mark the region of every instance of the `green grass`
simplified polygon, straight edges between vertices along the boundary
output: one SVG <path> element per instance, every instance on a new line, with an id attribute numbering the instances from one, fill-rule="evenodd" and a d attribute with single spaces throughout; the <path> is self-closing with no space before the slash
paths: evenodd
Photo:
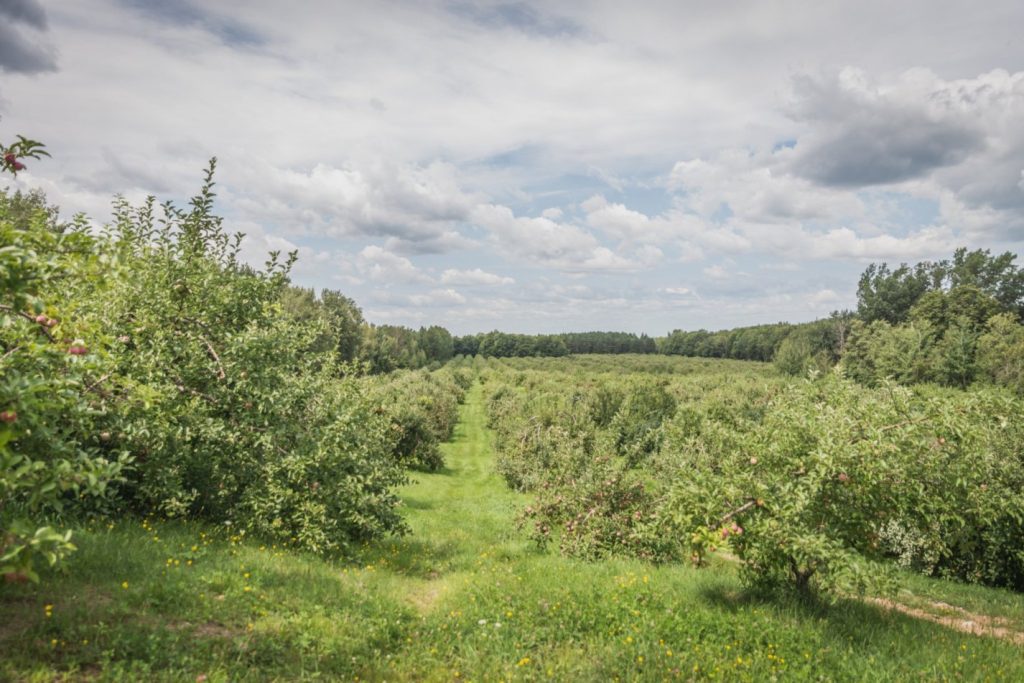
<path id="1" fill-rule="evenodd" d="M 402 492 L 412 535 L 367 545 L 348 561 L 329 561 L 198 525 L 130 520 L 79 532 L 79 548 L 62 573 L 46 576 L 41 586 L 0 586 L 0 680 L 209 680 L 661 680 L 666 678 L 744 680 L 1024 680 L 1024 648 L 990 637 L 973 636 L 850 600 L 827 607 L 788 597 L 760 598 L 743 592 L 732 565 L 722 561 L 705 570 L 621 560 L 587 563 L 537 551 L 514 526 L 515 513 L 527 499 L 510 492 L 493 472 L 490 436 L 485 427 L 480 386 L 470 391 L 454 441 L 445 445 L 446 470 L 422 475 Z M 939 601 L 1024 623 L 1024 602 L 1018 594 L 907 576 L 906 601 Z"/>

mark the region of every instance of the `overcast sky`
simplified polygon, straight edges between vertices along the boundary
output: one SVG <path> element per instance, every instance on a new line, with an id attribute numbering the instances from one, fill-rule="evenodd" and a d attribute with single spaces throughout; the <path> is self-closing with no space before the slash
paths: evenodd
<path id="1" fill-rule="evenodd" d="M 520 332 L 608 329 L 649 332 L 811 319 L 855 305 L 856 278 L 869 262 L 945 258 L 959 245 L 1018 252 L 1024 238 L 1024 7 L 1021 0 L 857 2 L 342 2 L 330 0 L 0 0 L 0 141 L 21 134 L 46 142 L 54 159 L 33 162 L 14 184 L 43 190 L 68 215 L 81 210 L 102 223 L 117 193 L 137 202 L 150 194 L 182 203 L 198 188 L 207 159 L 218 156 L 218 210 L 232 230 L 246 232 L 245 258 L 261 264 L 268 249 L 299 250 L 296 283 L 339 290 L 356 299 L 371 323 L 442 324 L 458 334 L 495 329 Z"/>

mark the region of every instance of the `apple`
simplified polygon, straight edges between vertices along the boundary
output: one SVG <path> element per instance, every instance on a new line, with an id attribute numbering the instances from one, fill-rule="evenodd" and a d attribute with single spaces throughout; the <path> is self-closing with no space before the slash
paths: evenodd
<path id="1" fill-rule="evenodd" d="M 13 410 L 7 410 L 0 413 L 0 422 L 8 423 L 9 424 L 15 422 L 17 419 L 17 412 Z"/>

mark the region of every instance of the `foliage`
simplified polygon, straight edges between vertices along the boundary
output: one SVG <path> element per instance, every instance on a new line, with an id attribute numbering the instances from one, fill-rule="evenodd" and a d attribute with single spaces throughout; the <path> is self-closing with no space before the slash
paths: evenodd
<path id="1" fill-rule="evenodd" d="M 926 323 L 895 326 L 881 319 L 866 325 L 860 321 L 855 321 L 852 327 L 847 348 L 842 360 L 842 367 L 847 376 L 865 385 L 874 386 L 888 378 L 902 384 L 910 384 L 936 380 L 933 329 Z"/>
<path id="2" fill-rule="evenodd" d="M 879 320 L 894 324 L 905 322 L 908 318 L 912 307 L 927 292 L 938 288 L 942 277 L 943 265 L 924 262 L 913 267 L 903 264 L 891 271 L 887 263 L 869 265 L 860 278 L 857 289 L 859 318 L 867 324 Z"/>
<path id="3" fill-rule="evenodd" d="M 0 193 L 0 373 L 0 573 L 37 580 L 35 561 L 44 558 L 50 565 L 74 549 L 70 532 L 61 532 L 39 522 L 62 512 L 69 503 L 82 499 L 108 496 L 108 485 L 119 478 L 130 462 L 127 452 L 109 443 L 109 421 L 104 414 L 105 397 L 95 389 L 102 375 L 110 370 L 109 358 L 77 339 L 94 331 L 90 327 L 64 317 L 71 311 L 66 297 L 77 290 L 79 280 L 96 277 L 109 265 L 98 244 L 79 224 L 65 231 L 58 230 L 44 204 L 38 198 L 12 197 Z"/>
<path id="4" fill-rule="evenodd" d="M 294 257 L 283 260 L 274 252 L 263 271 L 238 262 L 240 236 L 227 234 L 213 211 L 213 163 L 203 186 L 186 211 L 150 200 L 138 208 L 116 201 L 113 222 L 99 234 L 87 232 L 84 221 L 60 227 L 41 199 L 2 198 L 0 275 L 3 285 L 0 455 L 3 459 L 0 512 L 3 516 L 2 569 L 16 568 L 31 577 L 32 556 L 42 554 L 51 562 L 72 548 L 67 534 L 29 526 L 21 517 L 37 519 L 65 511 L 74 514 L 87 510 L 85 498 L 105 496 L 108 512 L 113 505 L 166 516 L 197 517 L 322 553 L 351 547 L 355 541 L 404 529 L 393 488 L 405 480 L 391 419 L 368 393 L 367 383 L 345 363 L 355 355 L 354 338 L 363 336 L 361 313 L 350 300 L 333 291 L 316 296 L 289 286 L 288 273 Z M 450 433 L 454 407 L 434 401 L 425 411 L 436 439 Z M 445 387 L 451 397 L 460 391 L 451 380 Z M 31 200 L 39 204 L 34 214 L 24 208 Z"/>
<path id="5" fill-rule="evenodd" d="M 982 322 L 997 311 L 1014 313 L 1020 318 L 1024 312 L 1024 271 L 1015 265 L 1016 255 L 1010 252 L 993 256 L 989 250 L 968 251 L 965 247 L 955 250 L 952 261 L 922 262 L 912 267 L 904 263 L 892 271 L 887 264 L 871 264 L 862 274 L 858 287 L 858 316 L 866 323 L 884 319 L 893 325 L 907 321 L 916 305 L 922 304 L 929 308 L 935 306 L 921 301 L 933 293 L 953 293 L 954 315 L 978 314 L 977 322 Z M 992 303 L 981 303 L 982 297 Z"/>
<path id="6" fill-rule="evenodd" d="M 0 593 L 0 679 L 16 681 L 92 678 L 104 681 L 170 681 L 445 680 L 705 680 L 1024 680 L 1019 645 L 890 612 L 852 598 L 829 605 L 781 593 L 769 596 L 744 591 L 733 562 L 714 559 L 711 572 L 676 563 L 657 565 L 621 557 L 584 562 L 555 553 L 536 553 L 529 540 L 511 532 L 514 507 L 525 502 L 491 472 L 490 436 L 485 429 L 479 388 L 475 386 L 465 404 L 458 439 L 442 448 L 452 471 L 418 474 L 415 482 L 402 490 L 413 535 L 370 542 L 347 561 L 318 557 L 197 522 L 125 520 L 81 530 L 78 552 L 58 580 L 48 571 L 41 586 L 7 586 Z M 1024 595 L 901 573 L 901 600 L 910 607 L 960 619 L 989 619 L 1012 632 L 1024 631 Z"/>
<path id="7" fill-rule="evenodd" d="M 870 561 L 905 551 L 891 547 L 883 536 L 886 529 L 898 528 L 918 539 L 919 559 L 934 558 L 919 568 L 968 580 L 1023 587 L 1024 545 L 1014 536 L 1022 531 L 1020 457 L 1006 428 L 1021 405 L 994 393 L 965 398 L 937 395 L 922 397 L 892 386 L 876 391 L 863 389 L 832 374 L 819 382 L 797 384 L 773 400 L 761 423 L 724 439 L 713 422 L 703 421 L 677 445 L 679 476 L 670 497 L 671 522 L 683 533 L 697 534 L 696 559 L 706 550 L 705 534 L 721 532 L 756 582 L 790 582 L 806 588 L 812 581 L 821 588 L 851 591 L 880 576 Z M 727 534 L 732 522 L 744 530 L 742 534 Z"/>
<path id="8" fill-rule="evenodd" d="M 827 371 L 814 381 L 768 380 L 758 366 L 696 365 L 704 362 L 679 359 L 671 380 L 658 382 L 640 366 L 627 369 L 609 361 L 579 359 L 491 361 L 485 372 L 490 421 L 496 432 L 498 470 L 512 487 L 535 495 L 523 518 L 537 543 L 555 545 L 565 554 L 594 558 L 622 553 L 662 562 L 687 554 L 699 565 L 718 549 L 727 548 L 741 559 L 748 582 L 759 585 L 786 584 L 838 594 L 868 588 L 885 589 L 891 559 L 929 574 L 1020 588 L 1024 566 L 1024 506 L 1019 427 L 1024 404 L 1001 391 L 976 389 L 969 393 L 934 390 L 911 391 L 883 381 L 871 389 Z M 870 327 L 897 333 L 909 329 L 878 321 Z M 856 353 L 859 342 L 854 334 L 849 353 Z"/>
<path id="9" fill-rule="evenodd" d="M 417 371 L 399 371 L 381 379 L 372 395 L 378 406 L 376 410 L 389 418 L 392 441 L 391 450 L 401 465 L 434 472 L 445 465 L 439 446 L 443 442 L 451 439 L 458 416 L 458 408 L 472 379 L 465 374 L 446 369 L 437 372 Z"/>
<path id="10" fill-rule="evenodd" d="M 324 330 L 316 339 L 308 350 L 312 352 L 334 351 L 339 362 L 346 363 L 356 360 L 362 340 L 364 322 L 361 311 L 353 300 L 336 291 L 325 289 L 317 296 L 314 290 L 288 286 L 282 291 L 281 303 L 285 314 L 302 323 L 314 323 L 320 325 Z"/>
<path id="11" fill-rule="evenodd" d="M 1024 326 L 1018 324 L 1014 316 L 1010 314 L 1000 314 L 989 321 L 987 329 L 977 340 L 977 365 L 979 373 L 992 383 L 1010 388 L 1018 395 L 1024 394 Z"/>
<path id="12" fill-rule="evenodd" d="M 21 160 L 26 158 L 37 159 L 50 156 L 48 152 L 44 150 L 45 145 L 36 141 L 17 134 L 16 141 L 8 145 L 0 143 L 0 172 L 8 172 L 16 176 L 18 172 L 25 170 L 26 166 Z"/>

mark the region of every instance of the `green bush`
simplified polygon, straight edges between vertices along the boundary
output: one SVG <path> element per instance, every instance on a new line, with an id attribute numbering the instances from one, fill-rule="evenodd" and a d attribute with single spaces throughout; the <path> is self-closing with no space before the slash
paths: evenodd
<path id="1" fill-rule="evenodd" d="M 84 499 L 108 497 L 110 484 L 118 480 L 131 462 L 125 450 L 110 442 L 111 421 L 105 410 L 109 398 L 101 387 L 102 378 L 112 371 L 108 355 L 79 339 L 95 337 L 96 327 L 70 319 L 68 298 L 78 291 L 80 281 L 100 276 L 107 264 L 100 245 L 80 224 L 61 227 L 52 222 L 52 213 L 37 199 L 0 194 L 0 430 L 0 573 L 37 580 L 35 561 L 43 557 L 50 565 L 74 549 L 70 534 L 41 523 L 60 515 L 71 504 L 82 504 Z"/>
<path id="2" fill-rule="evenodd" d="M 1024 540 L 1021 455 L 1014 445 L 1021 404 L 998 393 L 918 395 L 891 385 L 870 391 L 832 374 L 819 382 L 798 384 L 774 399 L 762 423 L 747 431 L 723 436 L 714 424 L 698 427 L 676 445 L 678 477 L 665 507 L 667 520 L 690 540 L 695 559 L 728 540 L 754 582 L 847 590 L 861 588 L 881 575 L 870 561 L 898 555 L 928 572 L 999 585 L 1024 587 Z"/>

